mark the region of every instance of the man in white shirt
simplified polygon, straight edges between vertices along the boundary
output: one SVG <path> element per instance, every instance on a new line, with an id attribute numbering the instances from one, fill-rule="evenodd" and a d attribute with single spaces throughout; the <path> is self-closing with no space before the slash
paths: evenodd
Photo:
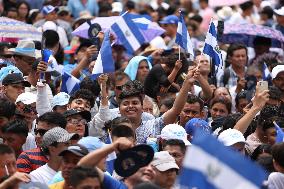
<path id="1" fill-rule="evenodd" d="M 72 133 L 68 133 L 65 129 L 58 127 L 56 127 L 46 132 L 43 137 L 42 147 L 49 157 L 48 163 L 44 165 L 35 170 L 30 173 L 31 179 L 31 180 L 35 182 L 39 182 L 44 184 L 48 184 L 60 168 L 61 164 L 62 157 L 59 156 L 59 153 L 69 146 L 70 140 L 78 139 L 79 138 L 78 134 Z"/>

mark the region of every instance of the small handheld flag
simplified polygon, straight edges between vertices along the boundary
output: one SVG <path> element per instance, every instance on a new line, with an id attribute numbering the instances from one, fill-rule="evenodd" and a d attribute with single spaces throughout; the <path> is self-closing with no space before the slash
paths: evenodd
<path id="1" fill-rule="evenodd" d="M 275 127 L 277 133 L 276 138 L 276 143 L 284 142 L 284 132 L 279 126 L 276 122 L 277 121 L 273 121 L 273 123 Z"/>
<path id="2" fill-rule="evenodd" d="M 107 31 L 104 36 L 104 41 L 103 39 L 102 45 L 95 64 L 92 73 L 92 78 L 95 79 L 99 75 L 103 73 L 107 73 L 114 72 L 115 70 L 114 62 L 112 56 L 112 52 L 109 35 L 111 34 L 109 33 L 111 32 Z"/>
<path id="3" fill-rule="evenodd" d="M 66 93 L 71 94 L 78 90 L 80 87 L 80 80 L 71 75 L 71 74 L 64 72 L 62 75 L 62 81 L 61 88 L 61 92 L 65 92 Z"/>
<path id="4" fill-rule="evenodd" d="M 180 10 L 180 13 L 178 25 L 176 37 L 176 44 L 177 44 L 185 50 L 185 51 L 193 56 L 194 56 L 193 47 L 193 45 L 189 34 L 184 20 L 182 12 Z"/>
<path id="5" fill-rule="evenodd" d="M 216 28 L 213 22 L 211 22 L 210 25 L 208 32 L 206 36 L 205 43 L 203 50 L 203 53 L 206 54 L 212 58 L 214 65 L 218 67 L 218 66 L 222 65 L 223 60 L 222 59 L 222 55 L 218 45 L 217 39 L 217 35 Z"/>
<path id="6" fill-rule="evenodd" d="M 264 61 L 263 68 L 263 75 L 262 73 L 263 77 L 263 80 L 267 81 L 271 80 L 271 74 L 265 62 Z"/>

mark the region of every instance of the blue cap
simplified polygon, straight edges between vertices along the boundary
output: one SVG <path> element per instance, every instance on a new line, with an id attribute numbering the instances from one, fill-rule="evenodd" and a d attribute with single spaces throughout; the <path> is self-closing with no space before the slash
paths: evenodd
<path id="1" fill-rule="evenodd" d="M 158 23 L 162 24 L 174 24 L 178 25 L 178 21 L 179 21 L 178 17 L 175 15 L 170 15 L 165 17 L 162 19 L 163 20 Z"/>
<path id="2" fill-rule="evenodd" d="M 16 67 L 12 65 L 10 65 L 6 67 L 2 67 L 0 71 L 0 81 L 1 81 L 8 75 L 14 73 L 18 73 L 22 75 L 23 76 L 22 72 Z"/>
<path id="3" fill-rule="evenodd" d="M 56 106 L 63 106 L 68 104 L 70 96 L 66 93 L 65 92 L 61 92 L 59 93 L 53 97 L 52 102 L 51 100 L 51 105 L 52 109 Z"/>
<path id="4" fill-rule="evenodd" d="M 42 8 L 42 12 L 45 16 L 46 15 L 56 10 L 56 7 L 55 7 L 51 5 L 47 5 Z"/>
<path id="5" fill-rule="evenodd" d="M 185 128 L 185 129 L 187 133 L 188 134 L 192 136 L 193 136 L 196 129 L 199 128 L 197 129 L 202 129 L 204 131 L 208 133 L 211 133 L 211 129 L 209 125 L 205 120 L 198 118 L 194 118 L 190 120 L 186 123 Z"/>
<path id="6" fill-rule="evenodd" d="M 84 137 L 78 141 L 78 145 L 79 144 L 83 146 L 88 149 L 89 152 L 91 152 L 95 150 L 99 149 L 105 146 L 106 144 L 99 139 L 100 138 L 89 136 L 85 137 Z"/>

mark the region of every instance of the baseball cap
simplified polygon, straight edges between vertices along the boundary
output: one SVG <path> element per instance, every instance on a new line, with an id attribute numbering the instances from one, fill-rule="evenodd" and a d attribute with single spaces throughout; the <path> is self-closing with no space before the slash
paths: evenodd
<path id="1" fill-rule="evenodd" d="M 227 129 L 220 133 L 219 137 L 218 135 L 218 140 L 222 142 L 225 146 L 231 146 L 237 143 L 244 143 L 246 144 L 245 138 L 244 138 L 243 134 L 239 131 L 235 129 Z"/>
<path id="2" fill-rule="evenodd" d="M 185 129 L 181 126 L 177 124 L 171 124 L 167 125 L 162 129 L 160 137 L 163 139 L 167 140 L 174 139 L 178 139 L 183 141 L 187 146 L 192 144 L 187 140 L 187 134 Z"/>
<path id="3" fill-rule="evenodd" d="M 53 97 L 52 101 L 51 102 L 51 106 L 52 110 L 55 106 L 63 106 L 67 104 L 68 104 L 70 96 L 66 93 L 65 92 L 61 92 L 59 93 Z"/>
<path id="4" fill-rule="evenodd" d="M 46 15 L 56 10 L 57 10 L 57 8 L 51 5 L 47 5 L 43 7 L 41 13 L 42 11 L 43 15 Z"/>
<path id="5" fill-rule="evenodd" d="M 81 145 L 77 144 L 69 146 L 61 152 L 60 151 L 59 156 L 64 156 L 64 154 L 67 154 L 65 153 L 70 152 L 78 156 L 82 157 L 88 154 L 89 153 L 88 149 Z"/>
<path id="6" fill-rule="evenodd" d="M 177 166 L 175 159 L 168 153 L 170 152 L 164 151 L 159 151 L 161 152 L 157 152 L 154 154 L 154 158 L 152 162 L 150 163 L 154 166 L 160 171 L 162 172 L 166 171 L 170 169 L 179 169 L 178 164 Z"/>
<path id="7" fill-rule="evenodd" d="M 75 133 L 69 133 L 64 129 L 60 127 L 54 127 L 46 132 L 43 137 L 42 147 L 47 147 L 56 142 L 57 142 L 61 143 L 66 142 L 72 139 L 78 139 L 79 137 L 79 135 Z"/>
<path id="8" fill-rule="evenodd" d="M 95 150 L 99 149 L 107 145 L 99 139 L 99 138 L 91 136 L 89 136 L 81 138 L 78 142 L 78 144 L 83 146 L 90 152 L 94 151 Z"/>
<path id="9" fill-rule="evenodd" d="M 145 144 L 141 144 L 134 147 L 120 152 L 117 158 L 114 162 L 114 167 L 115 171 L 119 176 L 124 177 L 128 177 L 132 175 L 136 172 L 141 168 L 146 166 L 147 165 L 152 161 L 154 154 L 152 147 Z"/>
<path id="10" fill-rule="evenodd" d="M 206 132 L 211 133 L 211 129 L 209 125 L 205 120 L 198 118 L 193 118 L 189 120 L 185 125 L 185 127 L 186 133 L 192 136 L 193 136 L 196 129 L 201 129 Z"/>
<path id="11" fill-rule="evenodd" d="M 273 68 L 271 73 L 272 79 L 275 79 L 280 72 L 284 72 L 284 65 L 278 65 Z"/>
<path id="12" fill-rule="evenodd" d="M 63 114 L 64 117 L 66 118 L 70 116 L 79 114 L 80 115 L 89 122 L 91 119 L 91 113 L 88 111 L 79 111 L 75 109 L 72 109 L 65 111 Z"/>
<path id="13" fill-rule="evenodd" d="M 36 100 L 37 96 L 34 94 L 30 92 L 25 92 L 21 94 L 20 94 L 16 100 L 15 104 L 16 103 L 21 102 L 25 104 L 26 105 L 28 105 L 36 102 Z"/>
<path id="14" fill-rule="evenodd" d="M 3 77 L 2 84 L 3 85 L 17 84 L 22 83 L 25 87 L 29 87 L 32 85 L 27 81 L 25 81 L 21 73 L 10 73 L 12 74 L 8 74 L 4 79 Z"/>
<path id="15" fill-rule="evenodd" d="M 122 12 L 123 8 L 123 6 L 121 2 L 113 2 L 112 5 L 112 12 L 120 12 L 118 13 Z"/>
<path id="16" fill-rule="evenodd" d="M 178 20 L 179 20 L 177 16 L 175 15 L 170 15 L 165 17 L 162 19 L 163 20 L 158 23 L 163 24 L 176 24 L 177 25 L 178 24 Z"/>
<path id="17" fill-rule="evenodd" d="M 284 6 L 283 6 L 279 9 L 275 9 L 274 12 L 276 15 L 280 16 L 284 16 Z"/>

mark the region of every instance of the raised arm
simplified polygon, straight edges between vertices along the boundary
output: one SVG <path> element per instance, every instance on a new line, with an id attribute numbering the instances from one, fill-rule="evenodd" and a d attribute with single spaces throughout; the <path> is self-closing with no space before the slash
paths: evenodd
<path id="1" fill-rule="evenodd" d="M 195 77 L 194 75 L 197 69 L 195 68 L 193 68 L 189 70 L 185 80 L 183 83 L 182 88 L 181 88 L 179 93 L 174 102 L 174 104 L 172 108 L 166 112 L 165 112 L 163 116 L 165 125 L 173 123 L 177 120 L 176 119 L 182 110 L 186 102 L 187 96 L 189 91 L 193 85 L 194 81 L 195 81 Z"/>
<path id="2" fill-rule="evenodd" d="M 249 110 L 236 124 L 234 127 L 234 129 L 236 129 L 243 133 L 245 133 L 248 127 L 253 119 L 257 114 L 258 112 L 262 110 L 266 103 L 269 99 L 269 95 L 268 90 L 258 93 L 257 91 L 252 101 L 253 103 L 252 107 Z M 258 91 L 258 89 L 256 90 Z"/>

